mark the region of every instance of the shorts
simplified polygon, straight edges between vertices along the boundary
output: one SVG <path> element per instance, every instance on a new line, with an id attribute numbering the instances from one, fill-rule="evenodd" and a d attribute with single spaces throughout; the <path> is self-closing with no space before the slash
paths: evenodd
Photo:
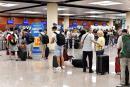
<path id="1" fill-rule="evenodd" d="M 18 50 L 18 46 L 17 45 L 13 45 L 9 44 L 9 50 L 12 51 L 17 52 Z"/>
<path id="2" fill-rule="evenodd" d="M 59 45 L 55 46 L 55 51 L 54 52 L 55 56 L 62 56 L 63 54 L 63 46 L 57 46 Z"/>
<path id="3" fill-rule="evenodd" d="M 31 52 L 33 48 L 33 43 L 29 44 L 27 44 L 27 51 L 30 51 Z"/>
<path id="4" fill-rule="evenodd" d="M 46 44 L 41 44 L 40 48 L 41 50 L 41 51 L 46 49 Z"/>

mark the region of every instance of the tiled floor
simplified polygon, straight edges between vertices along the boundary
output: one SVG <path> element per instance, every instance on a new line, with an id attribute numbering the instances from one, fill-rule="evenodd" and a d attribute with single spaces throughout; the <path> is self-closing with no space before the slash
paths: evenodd
<path id="1" fill-rule="evenodd" d="M 0 58 L 0 87 L 116 87 L 120 82 L 120 76 L 115 74 L 114 71 L 114 58 L 116 55 L 116 48 L 108 48 L 110 49 L 106 49 L 106 54 L 110 54 L 110 74 L 102 75 L 96 75 L 96 73 L 91 74 L 82 72 L 82 69 L 76 68 L 75 68 L 68 63 L 67 62 L 67 66 L 65 70 L 61 72 L 54 72 L 51 65 L 52 61 L 52 55 L 50 55 L 49 60 L 28 60 L 25 62 L 10 60 L 9 59 L 5 54 L 5 52 L 1 51 L 0 54 L 1 55 Z M 74 53 L 77 54 L 78 54 L 82 51 L 80 50 L 79 50 L 74 51 L 78 53 Z M 95 57 L 94 60 L 94 67 L 93 67 L 95 70 Z"/>

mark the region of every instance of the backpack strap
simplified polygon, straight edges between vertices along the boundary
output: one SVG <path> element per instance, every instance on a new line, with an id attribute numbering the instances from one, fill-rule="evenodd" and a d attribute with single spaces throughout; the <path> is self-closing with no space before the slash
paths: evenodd
<path id="1" fill-rule="evenodd" d="M 84 42 L 86 38 L 88 35 L 88 33 L 83 40 L 83 45 L 84 43 Z"/>

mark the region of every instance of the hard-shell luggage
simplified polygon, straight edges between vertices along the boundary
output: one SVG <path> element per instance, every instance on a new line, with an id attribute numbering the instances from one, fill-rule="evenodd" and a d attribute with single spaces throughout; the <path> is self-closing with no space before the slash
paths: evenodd
<path id="1" fill-rule="evenodd" d="M 26 49 L 22 49 L 21 47 L 18 47 L 18 56 L 21 60 L 22 61 L 26 61 L 27 57 L 27 53 Z"/>
<path id="2" fill-rule="evenodd" d="M 54 68 L 58 67 L 57 58 L 56 56 L 53 56 L 53 68 Z"/>
<path id="3" fill-rule="evenodd" d="M 49 55 L 49 51 L 50 51 L 48 46 L 46 46 L 45 52 L 45 56 L 47 59 Z"/>
<path id="4" fill-rule="evenodd" d="M 72 59 L 72 65 L 75 67 L 79 68 L 83 68 L 83 63 L 82 59 Z"/>
<path id="5" fill-rule="evenodd" d="M 109 74 L 109 56 L 107 55 L 97 55 L 96 64 L 96 73 L 99 74 L 100 73 L 102 75 L 106 73 L 107 71 Z"/>
<path id="6" fill-rule="evenodd" d="M 115 71 L 116 73 L 120 73 L 121 72 L 120 67 L 120 61 L 119 57 L 116 57 L 115 60 Z"/>

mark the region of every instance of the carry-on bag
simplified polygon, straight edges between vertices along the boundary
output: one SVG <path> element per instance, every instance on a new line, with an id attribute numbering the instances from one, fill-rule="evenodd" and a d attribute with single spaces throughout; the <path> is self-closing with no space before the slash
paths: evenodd
<path id="1" fill-rule="evenodd" d="M 75 67 L 79 68 L 83 68 L 83 63 L 82 59 L 72 59 L 72 65 Z"/>
<path id="2" fill-rule="evenodd" d="M 49 51 L 50 51 L 48 46 L 46 46 L 45 52 L 45 56 L 47 59 L 49 55 Z"/>
<path id="3" fill-rule="evenodd" d="M 53 63 L 53 68 L 57 68 L 58 67 L 57 58 L 56 56 L 53 56 L 53 61 L 52 65 Z"/>
<path id="4" fill-rule="evenodd" d="M 97 55 L 96 64 L 96 73 L 99 74 L 100 73 L 102 75 L 106 73 L 107 71 L 109 74 L 109 56 L 107 55 Z"/>
<path id="5" fill-rule="evenodd" d="M 19 45 L 18 50 L 18 54 L 17 52 L 19 59 L 20 57 L 21 61 L 26 61 L 27 57 L 27 52 L 25 48 L 21 48 Z"/>
<path id="6" fill-rule="evenodd" d="M 115 57 L 115 71 L 117 74 L 121 72 L 120 67 L 120 61 L 119 57 Z"/>
<path id="7" fill-rule="evenodd" d="M 63 53 L 64 61 L 67 61 L 72 59 L 74 57 L 69 55 L 68 54 L 67 50 L 68 52 L 67 48 L 64 48 Z"/>

